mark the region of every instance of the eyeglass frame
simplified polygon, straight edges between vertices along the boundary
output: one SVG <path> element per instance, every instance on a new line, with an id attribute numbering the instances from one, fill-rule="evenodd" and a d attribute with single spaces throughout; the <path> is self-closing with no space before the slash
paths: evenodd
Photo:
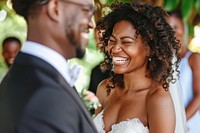
<path id="1" fill-rule="evenodd" d="M 83 4 L 81 3 L 71 1 L 65 0 L 60 0 L 60 1 L 71 4 L 75 5 L 80 6 L 83 11 L 88 12 L 89 12 L 89 16 L 88 14 L 89 18 L 91 18 L 93 16 L 97 8 L 95 7 L 97 6 Z"/>

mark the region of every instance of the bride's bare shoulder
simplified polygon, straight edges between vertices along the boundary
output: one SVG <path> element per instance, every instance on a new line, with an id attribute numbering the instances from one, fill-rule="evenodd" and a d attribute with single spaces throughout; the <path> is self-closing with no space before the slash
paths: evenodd
<path id="1" fill-rule="evenodd" d="M 160 87 L 153 88 L 149 93 L 147 97 L 147 111 L 149 123 L 149 125 L 151 128 L 153 132 L 155 132 L 159 130 L 155 128 L 153 127 L 162 127 L 162 130 L 166 129 L 166 131 L 173 131 L 175 127 L 175 112 L 172 99 L 171 100 L 170 92 L 165 90 L 162 86 L 158 86 Z M 168 124 L 169 123 L 171 124 Z"/>
<path id="2" fill-rule="evenodd" d="M 98 86 L 97 88 L 96 95 L 98 98 L 101 105 L 101 107 L 100 107 L 95 110 L 95 114 L 98 114 L 100 111 L 101 113 L 101 111 L 104 107 L 108 98 L 108 95 L 109 97 L 107 90 L 109 89 L 107 87 L 110 82 L 110 78 L 103 80 Z"/>
<path id="3" fill-rule="evenodd" d="M 106 78 L 108 79 L 105 79 L 98 85 L 96 95 L 97 95 L 99 99 L 105 99 L 108 95 L 107 91 L 107 87 L 110 82 L 110 78 Z"/>
<path id="4" fill-rule="evenodd" d="M 170 106 L 172 102 L 172 100 L 170 94 L 170 92 L 165 90 L 162 86 L 158 86 L 156 87 L 151 89 L 151 91 L 149 91 L 149 93 L 147 97 L 147 105 L 152 108 L 154 106 L 162 106 L 166 105 L 165 106 L 169 104 Z"/>

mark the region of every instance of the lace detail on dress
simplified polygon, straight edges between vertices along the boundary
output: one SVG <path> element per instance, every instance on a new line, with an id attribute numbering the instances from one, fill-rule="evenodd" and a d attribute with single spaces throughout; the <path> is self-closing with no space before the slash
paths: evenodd
<path id="1" fill-rule="evenodd" d="M 111 129 L 112 130 L 107 133 L 149 133 L 149 132 L 148 128 L 144 126 L 138 118 L 132 118 L 134 119 L 129 119 L 125 121 L 123 121 L 119 123 L 112 125 Z M 103 115 L 103 111 L 101 112 L 94 118 L 94 122 L 97 128 L 98 132 L 99 133 L 105 133 L 104 128 Z"/>
<path id="2" fill-rule="evenodd" d="M 104 128 L 103 115 L 103 110 L 93 119 L 95 120 L 93 120 L 98 132 L 99 133 L 105 133 Z"/>

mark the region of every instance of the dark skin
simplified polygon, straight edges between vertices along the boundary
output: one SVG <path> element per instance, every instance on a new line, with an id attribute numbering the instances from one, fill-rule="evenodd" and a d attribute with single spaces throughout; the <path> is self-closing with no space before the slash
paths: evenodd
<path id="1" fill-rule="evenodd" d="M 74 57 L 76 57 L 77 53 L 77 48 L 79 48 L 83 51 L 84 51 L 87 44 L 87 38 L 84 37 L 89 33 L 89 28 L 93 28 L 95 26 L 92 22 L 91 18 L 88 17 L 89 12 L 85 11 L 80 8 L 77 8 L 77 5 L 71 4 L 67 4 L 60 0 L 50 0 L 47 4 L 42 7 L 37 15 L 31 16 L 28 17 L 28 31 L 27 40 L 32 41 L 34 41 L 44 45 L 56 51 L 66 58 L 67 59 Z M 86 4 L 87 5 L 91 5 L 93 4 L 91 0 L 84 0 L 84 2 L 79 0 L 77 0 L 73 2 L 83 3 L 82 2 Z M 71 15 L 73 14 L 79 14 L 77 15 Z M 72 36 L 70 39 L 69 35 Z M 75 42 L 71 40 L 76 40 Z"/>
<path id="2" fill-rule="evenodd" d="M 147 71 L 147 62 L 150 51 L 149 47 L 144 43 L 142 42 L 141 37 L 135 38 L 134 36 L 135 30 L 131 23 L 127 21 L 122 20 L 114 25 L 113 31 L 108 43 L 108 51 L 113 61 L 113 71 L 118 74 L 123 74 L 124 78 L 124 83 L 125 87 L 123 89 L 117 86 L 113 89 L 111 89 L 111 92 L 108 96 L 106 90 L 106 86 L 109 82 L 109 79 L 102 81 L 97 90 L 97 96 L 99 99 L 102 106 L 98 108 L 94 113 L 97 114 L 104 110 L 104 114 L 103 119 L 105 127 L 104 130 L 107 132 L 111 130 L 111 125 L 119 123 L 128 119 L 132 119 L 137 118 L 141 121 L 143 125 L 149 128 L 150 133 L 173 133 L 175 128 L 175 114 L 173 105 L 172 100 L 169 93 L 164 90 L 161 84 L 154 82 L 152 79 L 145 76 Z"/>
<path id="3" fill-rule="evenodd" d="M 6 63 L 9 68 L 11 64 L 12 66 L 15 57 L 21 48 L 21 44 L 19 42 L 15 41 L 8 41 L 10 42 L 6 42 L 4 45 L 3 49 L 2 54 Z"/>

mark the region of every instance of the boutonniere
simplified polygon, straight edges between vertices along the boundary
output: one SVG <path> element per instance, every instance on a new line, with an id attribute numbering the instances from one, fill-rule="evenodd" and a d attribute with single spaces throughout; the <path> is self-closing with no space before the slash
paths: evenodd
<path id="1" fill-rule="evenodd" d="M 81 93 L 80 94 L 81 97 L 88 110 L 95 109 L 96 109 L 101 106 L 101 105 L 98 99 L 94 93 L 85 89 L 82 89 Z"/>

